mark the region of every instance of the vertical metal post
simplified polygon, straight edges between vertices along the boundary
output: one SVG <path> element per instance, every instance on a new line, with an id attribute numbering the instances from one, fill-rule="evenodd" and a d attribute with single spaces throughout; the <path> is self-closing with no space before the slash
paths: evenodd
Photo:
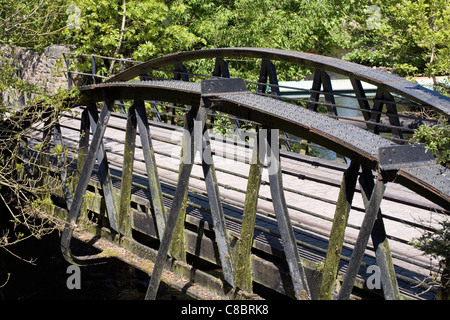
<path id="1" fill-rule="evenodd" d="M 180 80 L 188 82 L 189 81 L 189 77 L 187 68 L 180 62 L 176 64 L 175 65 L 174 76 L 174 80 Z"/>
<path id="2" fill-rule="evenodd" d="M 66 204 L 69 211 L 71 207 L 73 199 L 72 196 L 72 192 L 68 184 L 67 171 L 66 163 L 67 165 L 67 160 L 64 143 L 63 142 L 60 124 L 56 123 L 53 128 L 55 145 L 58 145 L 62 147 L 62 153 L 59 157 L 58 162 L 59 171 L 65 198 Z"/>
<path id="3" fill-rule="evenodd" d="M 336 111 L 335 101 L 332 88 L 331 79 L 327 72 L 320 69 L 316 69 L 314 73 L 314 77 L 309 100 L 308 99 L 307 108 L 310 110 L 317 112 L 321 89 L 323 86 L 323 91 L 326 103 L 325 104 L 327 108 L 328 114 L 333 115 L 337 115 L 337 109 Z"/>
<path id="4" fill-rule="evenodd" d="M 365 250 L 375 222 L 385 190 L 385 182 L 380 175 L 377 180 L 376 184 L 367 207 L 365 209 L 365 215 L 357 239 L 347 271 L 338 296 L 338 300 L 345 300 L 349 299 L 364 255 Z"/>
<path id="5" fill-rule="evenodd" d="M 66 65 L 67 76 L 68 84 L 68 90 L 71 90 L 72 88 L 72 74 L 70 70 L 71 63 L 69 58 L 66 55 L 66 53 L 63 53 L 64 58 Z"/>
<path id="6" fill-rule="evenodd" d="M 91 56 L 91 70 L 93 83 L 95 84 L 96 82 L 95 78 L 96 74 L 96 69 L 95 58 L 92 54 Z"/>
<path id="7" fill-rule="evenodd" d="M 386 104 L 386 109 L 389 121 L 389 123 L 393 126 L 400 127 L 400 121 L 398 116 L 397 109 L 394 97 L 388 92 L 385 92 L 383 97 L 387 101 Z M 401 129 L 399 128 L 391 128 L 392 136 L 396 142 L 402 144 L 403 134 Z"/>
<path id="8" fill-rule="evenodd" d="M 337 112 L 335 100 L 332 87 L 331 79 L 327 72 L 323 70 L 319 69 L 315 69 L 314 74 L 313 82 L 311 90 L 310 97 L 307 103 L 307 108 L 312 111 L 317 112 L 319 103 L 318 103 L 320 96 L 322 86 L 323 87 L 322 91 L 324 95 L 325 101 L 325 106 L 326 106 L 328 115 L 337 116 Z M 310 141 L 304 140 L 301 142 L 307 146 L 301 148 L 301 154 L 309 154 L 309 148 L 307 145 Z M 337 161 L 342 163 L 346 163 L 348 161 L 342 155 L 336 154 Z"/>
<path id="9" fill-rule="evenodd" d="M 319 69 L 315 69 L 313 77 L 313 81 L 312 85 L 309 99 L 307 104 L 307 108 L 312 111 L 317 111 L 319 98 L 322 85 L 322 77 L 321 70 Z"/>
<path id="10" fill-rule="evenodd" d="M 258 87 L 258 91 L 264 93 L 266 92 L 266 87 L 268 87 L 264 84 L 268 82 L 269 80 L 269 85 L 271 89 L 271 94 L 277 97 L 281 95 L 279 89 L 277 75 L 275 66 L 270 60 L 264 59 L 262 61 L 259 79 L 258 82 L 260 83 Z"/>
<path id="11" fill-rule="evenodd" d="M 230 74 L 228 64 L 223 58 L 216 58 L 215 63 L 215 67 L 212 76 L 215 77 L 219 77 L 230 78 Z M 236 128 L 236 129 L 240 129 L 240 123 L 238 118 L 234 116 L 234 124 Z M 243 140 L 242 132 L 240 130 L 236 130 L 237 134 L 240 140 Z M 214 123 L 214 117 L 211 113 L 210 121 L 211 125 L 211 129 L 213 127 Z"/>
<path id="12" fill-rule="evenodd" d="M 230 78 L 229 68 L 228 67 L 228 63 L 222 58 L 216 58 L 215 63 L 215 67 L 212 75 L 214 76 L 212 77 L 221 77 Z"/>
<path id="13" fill-rule="evenodd" d="M 131 235 L 131 229 L 132 223 L 130 211 L 130 204 L 132 184 L 133 174 L 133 169 L 135 149 L 135 144 L 137 132 L 137 123 L 135 111 L 135 105 L 132 105 L 128 111 L 125 140 L 122 173 L 122 178 L 120 194 L 119 214 L 117 219 L 119 231 L 124 235 L 128 236 Z"/>
<path id="14" fill-rule="evenodd" d="M 78 152 L 77 161 L 77 170 L 75 175 L 72 181 L 72 193 L 74 193 L 77 187 L 86 158 L 88 151 L 89 146 L 90 126 L 90 121 L 87 108 L 86 107 L 81 114 L 80 132 L 80 136 Z M 69 206 L 67 210 L 70 210 Z M 73 202 L 73 196 L 72 199 Z"/>
<path id="15" fill-rule="evenodd" d="M 310 90 L 310 96 L 307 103 L 307 109 L 311 110 L 312 111 L 317 112 L 318 108 L 318 102 L 320 97 L 320 93 L 322 85 L 322 73 L 320 69 L 315 69 L 313 77 L 313 81 L 312 86 Z M 301 145 L 300 154 L 309 155 L 310 151 L 309 141 L 304 139 L 301 141 Z"/>
<path id="16" fill-rule="evenodd" d="M 338 116 L 335 99 L 334 96 L 332 87 L 331 78 L 327 72 L 323 70 L 320 70 L 321 75 L 321 79 L 325 101 L 325 107 L 326 105 L 328 115 L 334 116 Z M 336 155 L 337 161 L 341 163 L 347 163 L 347 162 L 346 158 L 341 155 L 337 154 Z"/>
<path id="17" fill-rule="evenodd" d="M 326 101 L 325 106 L 326 104 L 328 114 L 338 116 L 337 112 L 335 100 L 332 87 L 331 80 L 331 79 L 327 72 L 321 70 L 322 76 L 322 83 L 325 100 Z"/>
<path id="18" fill-rule="evenodd" d="M 88 152 L 89 145 L 90 125 L 90 121 L 87 109 L 84 109 L 81 115 L 80 134 L 79 147 L 79 151 L 77 159 L 77 167 L 78 175 L 80 175 L 83 167 L 87 152 Z"/>
<path id="19" fill-rule="evenodd" d="M 359 106 L 362 112 L 362 114 L 366 122 L 371 120 L 370 119 L 371 115 L 370 114 L 370 106 L 366 96 L 360 80 L 354 79 L 355 78 L 350 78 L 351 83 L 353 87 L 353 89 L 357 98 Z"/>
<path id="20" fill-rule="evenodd" d="M 261 183 L 262 165 L 260 159 L 260 151 L 264 153 L 264 144 L 259 142 L 258 136 L 260 135 L 256 132 L 253 149 L 249 175 L 247 184 L 243 215 L 240 238 L 238 244 L 238 251 L 236 261 L 236 266 L 235 281 L 236 287 L 243 289 L 249 292 L 253 291 L 252 290 L 251 255 L 251 249 L 253 244 L 254 230 L 257 208 L 259 190 Z"/>
<path id="21" fill-rule="evenodd" d="M 158 106 L 156 102 L 152 102 L 151 104 L 153 107 L 155 114 L 157 123 L 158 122 L 162 122 L 161 116 L 159 112 Z"/>
<path id="22" fill-rule="evenodd" d="M 286 204 L 282 182 L 282 175 L 279 160 L 278 135 L 278 130 L 268 130 L 266 139 L 268 164 L 270 189 L 274 208 L 282 241 L 294 288 L 294 294 L 297 299 L 310 299 L 310 294 L 306 277 L 302 263 L 300 259 L 295 237 Z"/>
<path id="23" fill-rule="evenodd" d="M 261 93 L 266 93 L 267 86 L 265 84 L 269 80 L 269 85 L 271 89 L 271 94 L 275 97 L 280 97 L 281 95 L 278 83 L 277 75 L 275 65 L 269 60 L 263 58 L 261 65 L 260 73 L 258 81 L 259 85 L 257 91 Z M 285 132 L 283 132 L 283 137 L 284 135 L 285 140 L 284 144 L 287 151 L 291 151 L 291 148 L 288 134 Z"/>
<path id="24" fill-rule="evenodd" d="M 152 206 L 154 211 L 157 226 L 160 238 L 163 233 L 166 223 L 166 215 L 161 188 L 160 181 L 158 175 L 155 159 L 147 116 L 144 101 L 138 101 L 135 103 L 137 124 L 139 130 L 146 168 L 150 189 Z"/>
<path id="25" fill-rule="evenodd" d="M 367 125 L 369 130 L 370 131 L 376 134 L 379 134 L 379 126 L 374 124 L 371 124 L 374 123 L 379 123 L 381 118 L 381 114 L 383 106 L 383 100 L 384 90 L 380 88 L 378 88 L 375 95 L 373 107 L 372 106 L 370 117 L 370 122 L 373 122 Z"/>
<path id="26" fill-rule="evenodd" d="M 176 259 L 184 261 L 186 260 L 185 240 L 185 235 L 184 231 L 187 201 L 188 192 L 188 188 L 186 188 L 180 208 L 180 210 L 172 238 L 172 241 L 170 249 L 170 255 Z M 194 149 L 194 139 L 191 139 L 194 128 L 194 122 L 195 114 L 199 108 L 191 108 L 186 112 L 182 142 L 182 148 L 180 154 L 179 173 L 186 163 L 193 163 L 196 149 Z"/>
<path id="27" fill-rule="evenodd" d="M 394 97 L 388 92 L 381 88 L 378 88 L 375 97 L 371 115 L 370 120 L 372 122 L 380 123 L 383 106 L 385 103 L 388 117 L 390 125 L 400 127 L 400 121 L 398 116 L 397 109 Z M 403 134 L 401 128 L 391 128 L 392 135 L 395 141 L 402 144 Z M 374 124 L 368 124 L 369 131 L 379 135 L 379 126 Z"/>
<path id="28" fill-rule="evenodd" d="M 323 272 L 323 276 L 320 291 L 319 300 L 332 300 L 332 291 L 336 278 L 338 270 L 347 222 L 353 198 L 360 165 L 358 161 L 352 161 L 346 171 L 344 172 L 336 207 L 333 223 L 330 235 L 326 258 Z"/>

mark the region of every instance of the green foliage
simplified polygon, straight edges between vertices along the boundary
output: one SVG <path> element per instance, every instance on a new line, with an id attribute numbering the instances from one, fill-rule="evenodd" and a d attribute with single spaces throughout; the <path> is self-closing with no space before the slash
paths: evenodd
<path id="1" fill-rule="evenodd" d="M 306 51 L 321 53 L 329 52 L 336 44 L 331 31 L 335 27 L 335 22 L 339 17 L 333 7 L 331 1 L 325 0 L 316 1 L 300 0 L 282 1 L 256 0 L 244 0 L 212 2 L 204 0 L 187 0 L 186 4 L 188 8 L 186 12 L 190 19 L 191 23 L 190 27 L 194 33 L 202 35 L 208 47 L 263 47 L 280 48 L 289 50 Z"/>
<path id="2" fill-rule="evenodd" d="M 420 126 L 414 133 L 413 140 L 418 142 L 422 142 L 426 144 L 426 149 L 431 150 L 435 157 L 437 157 L 439 163 L 445 166 L 450 167 L 450 126 L 443 117 L 439 122 L 440 123 L 433 126 L 429 126 L 425 124 Z"/>
<path id="3" fill-rule="evenodd" d="M 77 45 L 79 53 L 95 53 L 100 55 L 129 57 L 139 60 L 144 60 L 170 52 L 185 50 L 192 48 L 197 42 L 201 42 L 200 38 L 191 33 L 186 26 L 178 23 L 179 17 L 184 14 L 185 6 L 181 1 L 175 1 L 171 3 L 157 0 L 137 0 L 123 1 L 115 0 L 111 1 L 76 0 L 72 2 L 81 10 L 79 27 L 71 29 L 66 28 L 64 32 L 73 44 Z"/>
<path id="4" fill-rule="evenodd" d="M 68 43 L 76 46 L 78 53 L 85 53 L 130 58 L 143 61 L 172 52 L 217 47 L 266 47 L 309 52 L 331 55 L 339 55 L 346 51 L 345 59 L 372 66 L 388 67 L 400 75 L 447 75 L 450 69 L 450 7 L 447 0 L 396 0 L 385 2 L 378 0 L 345 1 L 327 0 L 285 0 L 281 1 L 259 0 L 222 0 L 218 1 L 196 0 L 74 0 L 69 3 L 59 0 L 18 0 L 13 2 L 0 0 L 0 43 L 24 46 L 40 49 L 55 43 Z M 283 79 L 301 76 L 305 70 L 280 65 L 280 74 Z M 105 68 L 103 75 L 109 73 Z"/>
<path id="5" fill-rule="evenodd" d="M 64 35 L 69 42 L 77 46 L 77 53 L 93 53 L 101 55 L 130 58 L 143 61 L 168 53 L 205 48 L 230 47 L 267 47 L 328 54 L 339 46 L 340 30 L 340 14 L 333 7 L 333 1 L 327 0 L 314 1 L 306 0 L 294 0 L 273 2 L 268 0 L 243 0 L 225 1 L 187 0 L 166 1 L 156 0 L 117 0 L 111 1 L 75 0 L 71 3 L 80 9 L 80 22 L 77 27 L 64 29 Z M 229 63 L 232 74 L 237 77 L 248 75 L 248 70 L 254 70 L 253 75 L 259 72 L 256 62 L 235 61 Z M 299 78 L 308 71 L 291 65 L 280 63 L 278 71 L 280 80 Z M 212 69 L 210 61 L 195 61 L 190 65 L 196 72 L 209 74 Z M 101 70 L 106 76 L 108 70 Z"/>
<path id="6" fill-rule="evenodd" d="M 18 0 L 14 1 L 4 0 L 0 0 L 0 44 L 5 44 L 28 47 L 40 50 L 52 44 L 61 43 L 62 37 L 62 31 L 65 27 L 66 23 L 66 1 L 58 0 L 51 1 L 45 0 Z"/>
<path id="7" fill-rule="evenodd" d="M 450 7 L 447 0 L 421 0 L 417 1 L 407 0 L 396 0 L 388 2 L 372 1 L 371 5 L 376 5 L 377 10 L 370 10 L 368 5 L 349 7 L 345 25 L 346 30 L 349 35 L 347 45 L 351 52 L 344 58 L 349 60 L 373 66 L 382 66 L 391 68 L 395 72 L 403 76 L 414 75 L 445 75 L 449 73 L 450 67 L 450 42 L 448 41 L 450 33 Z"/>
<path id="8" fill-rule="evenodd" d="M 432 232 L 428 231 L 423 234 L 418 238 L 413 240 L 412 244 L 420 250 L 436 259 L 444 259 L 450 256 L 450 221 L 447 220 L 439 222 L 440 228 Z"/>
<path id="9" fill-rule="evenodd" d="M 51 95 L 45 93 L 44 89 L 28 83 L 16 76 L 17 69 L 14 61 L 5 58 L 0 55 L 0 109 L 2 113 L 0 124 L 0 200 L 7 208 L 12 217 L 15 229 L 20 226 L 24 226 L 27 230 L 26 237 L 22 231 L 17 231 L 14 236 L 8 236 L 7 231 L 3 230 L 4 235 L 0 241 L 0 247 L 8 246 L 31 237 L 40 237 L 53 231 L 55 226 L 48 224 L 50 216 L 43 216 L 43 211 L 53 209 L 53 203 L 50 194 L 60 193 L 63 188 L 62 183 L 55 176 L 48 173 L 50 169 L 49 153 L 57 152 L 57 158 L 64 161 L 67 150 L 59 146 L 52 148 L 47 140 L 35 146 L 29 143 L 30 131 L 34 125 L 44 129 L 46 125 L 53 125 L 59 118 L 62 112 L 70 109 L 68 102 L 76 98 L 78 94 L 78 90 L 67 91 L 62 89 Z M 27 99 L 27 106 L 19 106 L 13 103 L 23 92 L 32 93 Z"/>

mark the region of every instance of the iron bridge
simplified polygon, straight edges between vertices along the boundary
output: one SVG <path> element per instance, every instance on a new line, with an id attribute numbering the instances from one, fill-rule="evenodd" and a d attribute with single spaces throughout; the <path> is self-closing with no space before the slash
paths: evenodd
<path id="1" fill-rule="evenodd" d="M 224 48 L 175 53 L 135 65 L 99 82 L 94 73 L 92 82 L 79 86 L 82 98 L 73 109 L 79 113 L 67 114 L 53 130 L 54 143 L 64 145 L 73 157 L 73 164 L 61 172 L 61 178 L 67 182 L 59 214 L 65 221 L 61 237 L 61 248 L 66 261 L 80 265 L 92 264 L 110 254 L 148 272 L 150 277 L 146 298 L 155 300 L 161 280 L 199 299 L 265 298 L 264 292 L 271 291 L 294 299 L 349 299 L 368 296 L 389 299 L 432 299 L 434 293 L 419 283 L 434 267 L 409 243 L 414 232 L 434 229 L 424 223 L 431 215 L 438 220 L 446 219 L 450 209 L 450 175 L 423 146 L 410 141 L 412 129 L 429 120 L 418 115 L 428 112 L 449 118 L 450 99 L 393 74 L 334 58 L 306 53 L 260 48 Z M 302 91 L 310 97 L 302 100 L 283 95 L 277 77 L 278 65 L 296 65 L 312 71 L 312 87 Z M 73 252 L 70 244 L 76 237 L 103 251 L 93 256 L 80 256 Z M 245 79 L 231 76 L 239 65 L 258 66 L 259 79 Z M 348 79 L 354 94 L 341 94 L 334 91 L 331 76 Z M 378 266 L 381 288 L 368 289 L 369 266 Z M 313 157 L 313 148 L 323 148 L 335 155 L 335 160 Z M 196 63 L 214 68 L 209 76 L 195 73 Z M 365 95 L 364 82 L 376 87 L 375 96 Z M 360 116 L 346 117 L 340 110 L 355 109 Z M 225 137 L 216 133 L 227 126 L 232 135 Z M 338 101 L 341 97 L 354 101 L 354 105 L 342 105 Z"/>

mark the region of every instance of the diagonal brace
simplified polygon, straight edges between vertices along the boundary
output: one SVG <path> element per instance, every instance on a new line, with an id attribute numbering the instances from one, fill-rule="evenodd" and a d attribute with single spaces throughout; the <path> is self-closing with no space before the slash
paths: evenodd
<path id="1" fill-rule="evenodd" d="M 102 108 L 97 126 L 82 169 L 76 190 L 74 194 L 72 205 L 68 214 L 66 224 L 61 237 L 61 250 L 64 257 L 69 263 L 75 264 L 79 264 L 81 263 L 76 261 L 92 259 L 95 256 L 83 257 L 75 257 L 70 250 L 70 244 L 81 208 L 86 190 L 90 180 L 92 172 L 94 168 L 99 149 L 102 142 L 113 107 L 114 100 L 107 98 L 104 103 Z"/>
<path id="2" fill-rule="evenodd" d="M 299 254 L 298 249 L 286 203 L 283 190 L 281 169 L 279 161 L 278 136 L 278 130 L 269 130 L 266 138 L 267 148 L 267 156 L 269 160 L 269 175 L 270 189 L 274 208 L 282 241 L 294 288 L 295 297 L 302 300 L 311 298 L 305 273 Z"/>
<path id="3" fill-rule="evenodd" d="M 110 173 L 106 152 L 103 141 L 102 141 L 99 148 L 97 156 L 99 167 L 100 178 L 102 186 L 103 193 L 105 200 L 109 221 L 111 228 L 117 232 L 119 232 L 117 221 L 117 216 L 114 198 L 114 194 L 113 185 Z M 88 106 L 88 110 L 90 121 L 91 129 L 92 133 L 95 133 L 97 125 L 98 119 L 98 114 L 97 109 L 95 104 L 91 104 Z"/>
<path id="4" fill-rule="evenodd" d="M 145 298 L 147 300 L 155 300 L 163 271 L 169 251 L 174 231 L 183 206 L 185 195 L 188 189 L 190 175 L 193 167 L 194 157 L 194 152 L 197 148 L 195 139 L 190 141 L 194 144 L 190 154 L 185 154 L 185 158 L 186 158 L 181 167 L 177 184 L 172 204 L 167 218 L 167 222 L 164 231 L 153 270 L 147 290 Z M 208 109 L 204 108 L 202 103 L 200 111 L 198 107 L 192 107 L 186 116 L 187 130 L 185 130 L 185 134 L 192 136 L 194 129 L 194 120 L 195 118 L 205 126 Z M 187 159 L 190 155 L 192 159 Z"/>
<path id="5" fill-rule="evenodd" d="M 373 190 L 370 200 L 365 210 L 365 214 L 352 255 L 341 289 L 338 295 L 338 300 L 345 300 L 349 299 L 356 278 L 361 264 L 368 241 L 373 229 L 384 193 L 385 189 L 385 182 L 380 175 Z"/>

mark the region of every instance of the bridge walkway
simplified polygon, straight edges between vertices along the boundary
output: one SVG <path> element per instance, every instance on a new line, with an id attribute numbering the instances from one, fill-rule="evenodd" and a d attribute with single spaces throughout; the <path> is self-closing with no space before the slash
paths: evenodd
<path id="1" fill-rule="evenodd" d="M 349 165 L 290 152 L 282 151 L 280 155 L 285 196 L 301 258 L 314 268 L 319 268 L 324 261 L 343 173 Z M 442 216 L 434 213 L 442 208 L 398 184 L 388 184 L 381 207 L 401 293 L 408 298 L 427 298 L 427 294 L 419 296 L 426 289 L 420 286 L 416 287 L 417 279 L 425 279 L 436 266 L 436 261 L 431 261 L 408 242 L 422 234 L 424 223 L 434 227 Z M 237 238 L 240 234 L 243 209 L 250 165 L 251 145 L 234 138 L 211 135 L 211 142 L 215 167 L 228 230 Z M 202 228 L 211 238 L 212 222 L 201 164 L 198 157 L 189 182 L 188 206 L 186 222 L 189 230 L 195 230 L 188 239 L 187 251 L 193 255 L 198 255 L 208 262 L 220 264 L 212 243 L 198 246 L 198 236 Z M 150 128 L 158 171 L 166 208 L 170 208 L 178 177 L 179 159 L 183 131 L 178 127 L 150 120 Z M 253 248 L 257 256 L 283 257 L 283 247 L 280 238 L 270 193 L 267 167 L 264 171 L 260 190 Z M 137 238 L 153 237 L 153 241 L 158 237 L 155 222 L 148 214 L 151 207 L 144 159 L 139 134 L 137 138 L 133 175 L 132 203 L 134 208 L 134 231 Z M 106 131 L 104 143 L 116 192 L 120 195 L 126 123 L 126 115 L 113 113 Z M 339 272 L 345 272 L 364 216 L 364 205 L 358 184 L 349 219 Z M 75 158 L 78 151 L 82 107 L 62 119 L 60 123 L 64 142 Z M 286 287 L 275 285 L 282 273 L 271 278 L 266 275 L 255 276 L 254 281 L 286 295 Z M 363 260 L 363 266 L 376 264 L 373 249 L 370 245 Z M 98 171 L 93 173 L 90 190 L 101 189 Z M 369 274 L 362 267 L 357 278 L 362 287 Z M 105 214 L 98 208 L 96 214 Z"/>

